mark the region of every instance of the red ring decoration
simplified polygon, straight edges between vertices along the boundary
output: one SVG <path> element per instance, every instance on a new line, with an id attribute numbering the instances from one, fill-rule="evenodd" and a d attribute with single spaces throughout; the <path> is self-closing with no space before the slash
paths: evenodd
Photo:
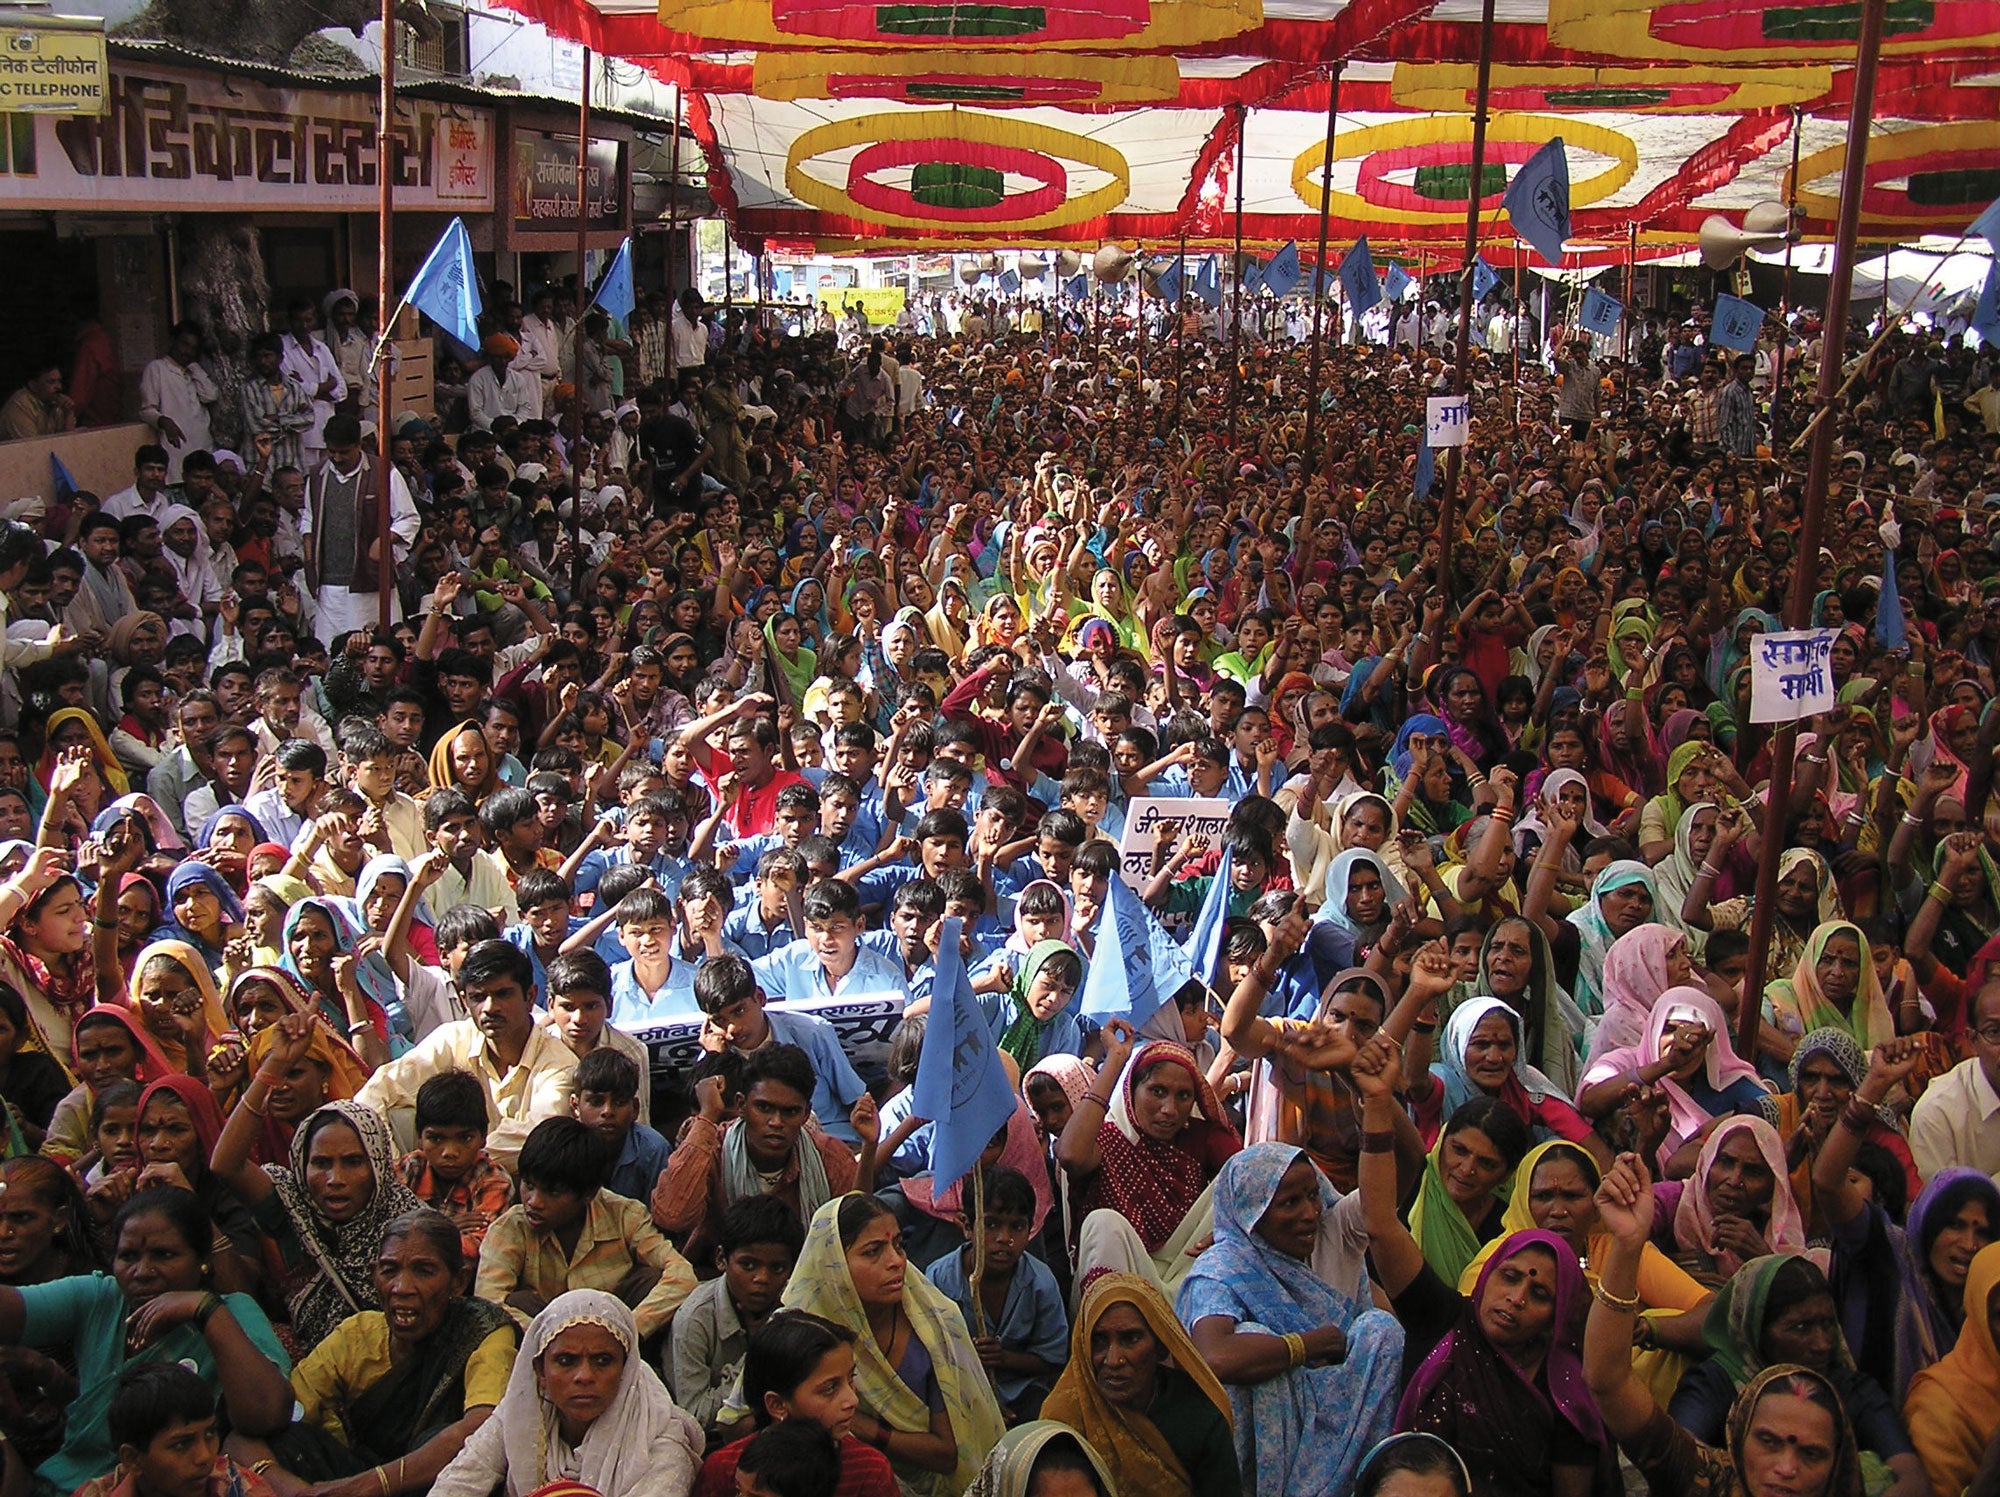
<path id="1" fill-rule="evenodd" d="M 1817 54 L 1837 49 L 1843 44 L 1837 39 L 1767 35 L 1762 22 L 1767 11 L 1851 10 L 1842 0 L 1767 0 L 1748 8 L 1734 0 L 1686 0 L 1658 5 L 1647 17 L 1647 34 L 1653 38 L 1673 45 L 1699 48 L 1708 51 L 1764 51 L 1792 47 L 1802 53 Z M 1916 31 L 1887 31 L 1884 40 L 1906 50 L 1918 43 L 1941 46 L 1990 34 L 1992 28 L 1991 9 L 1979 5 L 1938 3 L 1931 23 Z"/>
<path id="2" fill-rule="evenodd" d="M 1041 152 L 1018 147 L 1002 147 L 951 138 L 890 140 L 874 142 L 855 154 L 849 165 L 846 192 L 858 205 L 874 211 L 919 219 L 927 215 L 942 222 L 965 223 L 1027 220 L 1053 211 L 1068 200 L 1067 172 L 1061 162 Z M 872 172 L 926 163 L 966 165 L 1034 178 L 1043 185 L 1028 192 L 1012 195 L 990 208 L 950 208 L 919 204 L 906 189 L 890 187 L 872 180 Z"/>
<path id="3" fill-rule="evenodd" d="M 1919 158 L 1871 162 L 1866 163 L 1862 201 L 1864 214 L 1899 219 L 1926 217 L 1952 221 L 1978 209 L 1974 205 L 1952 204 L 1922 204 L 1911 200 L 1904 188 L 1884 186 L 1882 182 L 1952 171 L 1991 170 L 2000 165 L 2000 144 L 1992 148 L 1948 151 Z"/>
<path id="4" fill-rule="evenodd" d="M 1470 170 L 1470 144 L 1443 147 L 1433 144 L 1410 145 L 1372 152 L 1361 162 L 1355 192 L 1371 205 L 1404 212 L 1436 213 L 1465 208 L 1463 200 L 1433 199 L 1418 194 L 1413 188 L 1386 180 L 1389 172 L 1414 167 L 1463 164 Z M 1486 143 L 1486 163 L 1520 166 L 1542 148 L 1540 142 L 1508 142 L 1489 139 Z M 1482 198 L 1481 212 L 1498 205 L 1505 187 Z"/>

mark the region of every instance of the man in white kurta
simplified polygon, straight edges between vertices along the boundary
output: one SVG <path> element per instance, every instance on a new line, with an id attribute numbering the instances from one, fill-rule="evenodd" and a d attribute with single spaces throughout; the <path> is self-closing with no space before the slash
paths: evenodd
<path id="1" fill-rule="evenodd" d="M 341 634 L 379 622 L 379 499 L 376 458 L 363 450 L 359 422 L 351 416 L 337 415 L 327 422 L 326 462 L 308 481 L 306 506 L 300 517 L 308 586 L 317 598 L 316 633 L 329 646 Z M 390 468 L 392 562 L 401 562 L 418 534 L 419 516 L 401 473 Z M 389 619 L 401 618 L 400 600 L 391 589 Z"/>

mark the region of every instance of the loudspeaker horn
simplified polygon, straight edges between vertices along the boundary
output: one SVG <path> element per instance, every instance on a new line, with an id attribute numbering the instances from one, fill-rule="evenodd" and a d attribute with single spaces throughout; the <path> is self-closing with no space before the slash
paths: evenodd
<path id="1" fill-rule="evenodd" d="M 1092 274 L 1101 283 L 1115 283 L 1121 281 L 1129 274 L 1134 263 L 1132 252 L 1117 244 L 1105 244 L 1096 251 L 1092 260 Z"/>
<path id="2" fill-rule="evenodd" d="M 1719 214 L 1709 215 L 1699 227 L 1697 243 L 1702 262 L 1711 270 L 1724 270 L 1750 250 L 1772 250 L 1786 244 L 1791 232 L 1790 213 L 1783 203 L 1765 202 L 1754 205 L 1744 213 L 1740 227 Z"/>

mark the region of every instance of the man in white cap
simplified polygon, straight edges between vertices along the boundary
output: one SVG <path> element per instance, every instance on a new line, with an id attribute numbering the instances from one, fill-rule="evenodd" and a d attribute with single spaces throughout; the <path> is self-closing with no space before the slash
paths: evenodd
<path id="1" fill-rule="evenodd" d="M 326 331 L 325 342 L 347 387 L 348 398 L 343 408 L 365 420 L 374 420 L 376 408 L 376 382 L 371 373 L 372 340 L 359 326 L 359 297 L 348 288 L 338 288 L 323 298 L 322 309 Z"/>

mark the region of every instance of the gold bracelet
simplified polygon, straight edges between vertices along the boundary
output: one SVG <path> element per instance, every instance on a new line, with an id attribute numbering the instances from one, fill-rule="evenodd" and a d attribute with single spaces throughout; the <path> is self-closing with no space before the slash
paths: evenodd
<path id="1" fill-rule="evenodd" d="M 381 1488 L 382 1497 L 390 1497 L 391 1490 L 386 1470 L 379 1465 L 373 1468 L 373 1473 L 377 1478 Z"/>
<path id="2" fill-rule="evenodd" d="M 1303 1335 L 1299 1333 L 1284 1333 L 1281 1338 L 1287 1349 L 1290 1369 L 1297 1369 L 1305 1363 L 1307 1354 Z"/>
<path id="3" fill-rule="evenodd" d="M 1593 1291 L 1599 1301 L 1613 1311 L 1623 1314 L 1636 1314 L 1640 1308 L 1641 1301 L 1636 1291 L 1630 1298 L 1620 1298 L 1608 1289 L 1600 1278 Z"/>
<path id="4" fill-rule="evenodd" d="M 1949 907 L 1955 904 L 1955 896 L 1951 890 L 1940 881 L 1933 881 L 1930 886 L 1928 892 L 1929 897 L 1944 906 Z"/>

